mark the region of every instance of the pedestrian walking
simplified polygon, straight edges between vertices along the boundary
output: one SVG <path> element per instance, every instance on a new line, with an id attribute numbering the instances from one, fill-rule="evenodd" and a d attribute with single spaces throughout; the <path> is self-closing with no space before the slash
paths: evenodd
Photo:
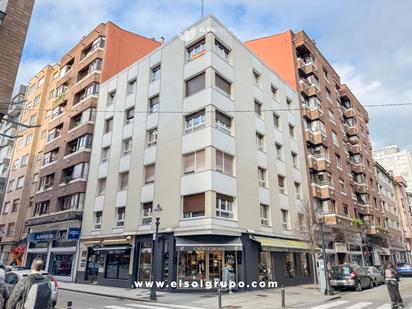
<path id="1" fill-rule="evenodd" d="M 233 292 L 231 290 L 231 283 L 230 285 L 231 277 L 231 268 L 229 264 L 230 263 L 225 263 L 225 264 L 222 275 L 223 283 L 224 285 L 222 286 L 227 287 L 224 289 L 229 291 L 229 294 L 233 294 Z"/>
<path id="2" fill-rule="evenodd" d="M 5 283 L 4 278 L 5 280 L 5 271 L 1 269 L 0 270 L 0 309 L 6 309 L 7 299 L 8 301 L 9 296 L 9 292 L 8 288 Z"/>
<path id="3" fill-rule="evenodd" d="M 31 272 L 25 277 L 17 283 L 12 292 L 7 303 L 7 309 L 52 309 L 51 292 L 50 282 L 41 273 L 44 264 L 43 260 L 39 258 L 35 258 L 32 263 L 31 268 Z"/>
<path id="4" fill-rule="evenodd" d="M 399 287 L 399 281 L 397 272 L 395 267 L 389 262 L 388 262 L 385 267 L 385 282 L 386 282 L 393 309 L 399 308 L 400 307 L 404 307 L 403 301 L 400 294 Z"/>

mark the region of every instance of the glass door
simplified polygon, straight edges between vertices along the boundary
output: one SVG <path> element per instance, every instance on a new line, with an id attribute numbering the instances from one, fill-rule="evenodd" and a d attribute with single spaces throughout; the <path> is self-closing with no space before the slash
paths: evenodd
<path id="1" fill-rule="evenodd" d="M 86 280 L 90 281 L 91 282 L 97 282 L 98 268 L 98 253 L 91 248 L 89 248 L 88 251 L 88 255 L 86 271 Z"/>
<path id="2" fill-rule="evenodd" d="M 148 241 L 149 242 L 145 242 L 141 243 L 140 255 L 139 260 L 139 281 L 145 282 L 150 281 L 152 253 L 152 242 Z"/>
<path id="3" fill-rule="evenodd" d="M 222 252 L 209 252 L 208 257 L 208 276 L 207 280 L 213 282 L 217 281 L 221 281 L 222 273 L 223 260 L 222 259 Z"/>

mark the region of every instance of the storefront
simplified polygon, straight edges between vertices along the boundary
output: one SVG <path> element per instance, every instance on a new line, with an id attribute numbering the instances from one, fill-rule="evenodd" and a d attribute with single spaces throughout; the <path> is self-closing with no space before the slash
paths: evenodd
<path id="1" fill-rule="evenodd" d="M 75 272 L 75 265 L 77 258 L 77 253 L 78 241 L 80 233 L 80 227 L 57 230 L 39 231 L 33 231 L 28 235 L 27 252 L 25 260 L 25 266 L 30 267 L 34 258 L 42 258 L 45 262 L 45 269 L 55 276 L 57 280 L 70 282 L 74 282 Z"/>
<path id="2" fill-rule="evenodd" d="M 132 239 L 122 238 L 103 239 L 95 241 L 85 241 L 81 242 L 80 247 L 79 262 L 77 270 L 77 277 L 76 282 L 81 283 L 95 283 L 101 285 L 129 288 L 133 285 L 132 275 L 133 265 L 133 244 Z"/>

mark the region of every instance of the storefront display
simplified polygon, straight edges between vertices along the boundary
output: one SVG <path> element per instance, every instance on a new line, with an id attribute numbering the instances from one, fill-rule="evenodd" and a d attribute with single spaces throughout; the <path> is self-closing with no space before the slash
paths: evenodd
<path id="1" fill-rule="evenodd" d="M 74 256 L 73 254 L 69 254 L 51 253 L 49 265 L 49 272 L 56 276 L 70 276 L 72 271 L 73 262 Z"/>
<path id="2" fill-rule="evenodd" d="M 151 269 L 152 249 L 152 242 L 148 241 L 144 242 L 142 242 L 140 247 L 139 268 L 139 281 L 146 282 L 150 280 Z"/>
<path id="3" fill-rule="evenodd" d="M 293 252 L 287 252 L 289 253 L 284 253 L 284 274 L 285 278 L 295 278 L 296 274 L 295 261 Z"/>
<path id="4" fill-rule="evenodd" d="M 108 250 L 106 253 L 106 261 L 105 274 L 105 278 L 112 279 L 120 279 L 125 280 L 129 279 L 130 252 L 130 249 L 123 249 L 119 250 Z"/>

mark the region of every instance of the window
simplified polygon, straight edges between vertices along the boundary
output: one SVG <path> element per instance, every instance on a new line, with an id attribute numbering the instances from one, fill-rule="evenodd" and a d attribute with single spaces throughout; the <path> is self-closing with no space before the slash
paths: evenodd
<path id="1" fill-rule="evenodd" d="M 337 146 L 339 146 L 338 139 L 336 132 L 332 131 L 332 136 L 333 144 Z"/>
<path id="2" fill-rule="evenodd" d="M 159 106 L 160 104 L 159 99 L 159 95 L 157 95 L 149 99 L 149 113 L 155 113 L 159 111 Z"/>
<path id="3" fill-rule="evenodd" d="M 102 151 L 101 158 L 101 162 L 103 163 L 108 161 L 110 157 L 110 146 L 103 148 Z"/>
<path id="4" fill-rule="evenodd" d="M 304 277 L 310 277 L 310 273 L 309 258 L 309 254 L 307 253 L 300 253 L 301 263 L 301 267 Z"/>
<path id="5" fill-rule="evenodd" d="M 275 143 L 276 151 L 276 157 L 277 159 L 282 161 L 284 160 L 283 151 L 283 146 L 281 144 Z"/>
<path id="6" fill-rule="evenodd" d="M 47 130 L 46 129 L 42 131 L 41 135 L 41 139 L 45 139 L 47 132 Z"/>
<path id="7" fill-rule="evenodd" d="M 330 103 L 332 101 L 332 97 L 331 92 L 328 88 L 324 88 L 326 89 L 326 95 L 328 101 L 329 99 Z"/>
<path id="8" fill-rule="evenodd" d="M 155 164 L 153 164 L 145 166 L 145 181 L 146 185 L 148 183 L 154 182 L 155 178 Z"/>
<path id="9" fill-rule="evenodd" d="M 258 149 L 264 151 L 264 136 L 261 134 L 257 132 L 256 133 L 256 144 Z"/>
<path id="10" fill-rule="evenodd" d="M 104 131 L 105 133 L 109 133 L 112 132 L 113 126 L 113 117 L 110 118 L 105 120 L 105 126 Z"/>
<path id="11" fill-rule="evenodd" d="M 116 209 L 116 227 L 122 227 L 124 226 L 125 214 L 125 207 L 120 207 Z"/>
<path id="12" fill-rule="evenodd" d="M 132 108 L 127 109 L 125 113 L 125 123 L 128 124 L 133 123 L 135 114 L 135 110 L 133 106 Z"/>
<path id="13" fill-rule="evenodd" d="M 128 82 L 127 90 L 127 94 L 129 95 L 135 92 L 137 84 L 137 79 L 133 79 Z"/>
<path id="14" fill-rule="evenodd" d="M 205 126 L 206 118 L 205 114 L 205 110 L 201 110 L 201 111 L 191 114 L 185 117 L 185 127 L 186 127 L 185 131 L 186 133 L 193 132 L 202 128 Z"/>
<path id="15" fill-rule="evenodd" d="M 13 165 L 12 169 L 13 171 L 17 169 L 20 165 L 20 161 L 21 160 L 17 159 L 13 162 Z"/>
<path id="16" fill-rule="evenodd" d="M 282 229 L 284 230 L 288 230 L 289 228 L 289 214 L 288 210 L 282 209 L 281 210 L 281 216 L 282 222 L 281 220 L 282 225 Z"/>
<path id="17" fill-rule="evenodd" d="M 124 140 L 122 144 L 123 152 L 123 154 L 124 156 L 130 154 L 130 153 L 132 149 L 132 139 L 130 138 L 131 139 Z"/>
<path id="18" fill-rule="evenodd" d="M 205 38 L 204 38 L 201 40 L 193 44 L 187 48 L 187 60 L 190 61 L 191 61 L 199 57 L 205 53 L 205 49 L 206 45 Z"/>
<path id="19" fill-rule="evenodd" d="M 147 143 L 148 147 L 151 147 L 156 145 L 157 144 L 158 132 L 156 127 L 155 129 L 149 130 L 147 133 Z"/>
<path id="20" fill-rule="evenodd" d="M 44 85 L 44 76 L 43 78 L 39 79 L 37 84 L 37 88 L 39 88 Z"/>
<path id="21" fill-rule="evenodd" d="M 124 173 L 120 173 L 119 179 L 120 181 L 119 186 L 119 190 L 122 191 L 127 190 L 128 188 L 129 172 L 122 172 Z"/>
<path id="22" fill-rule="evenodd" d="M 204 72 L 200 74 L 194 77 L 193 77 L 186 81 L 186 96 L 189 96 L 200 91 L 205 88 L 205 74 Z"/>
<path id="23" fill-rule="evenodd" d="M 24 176 L 22 176 L 17 179 L 16 189 L 19 189 L 23 187 L 24 183 Z"/>
<path id="24" fill-rule="evenodd" d="M 279 191 L 281 194 L 287 194 L 285 179 L 285 177 L 281 175 L 278 175 L 278 179 Z"/>
<path id="25" fill-rule="evenodd" d="M 102 217 L 102 211 L 96 211 L 98 212 L 94 212 L 93 227 L 95 230 L 99 230 L 101 229 Z"/>
<path id="26" fill-rule="evenodd" d="M 161 68 L 160 64 L 156 66 L 151 69 L 151 80 L 154 81 L 160 79 L 161 69 Z"/>
<path id="27" fill-rule="evenodd" d="M 337 168 L 342 169 L 342 164 L 341 157 L 337 154 L 335 154 Z"/>
<path id="28" fill-rule="evenodd" d="M 284 255 L 284 277 L 287 278 L 295 278 L 296 274 L 295 262 L 294 255 L 296 255 L 292 252 L 285 252 Z"/>
<path id="29" fill-rule="evenodd" d="M 230 51 L 229 50 L 228 48 L 227 48 L 217 40 L 215 38 L 215 46 L 217 54 L 219 55 L 226 60 L 228 60 Z"/>
<path id="30" fill-rule="evenodd" d="M 256 86 L 260 87 L 261 75 L 262 74 L 260 74 L 254 70 L 253 71 L 253 79 Z"/>
<path id="31" fill-rule="evenodd" d="M 274 113 L 273 116 L 274 124 L 275 128 L 280 129 L 280 116 L 278 114 Z"/>
<path id="32" fill-rule="evenodd" d="M 344 210 L 344 215 L 347 216 L 349 215 L 349 212 L 347 204 L 346 206 L 345 204 L 343 208 Z"/>
<path id="33" fill-rule="evenodd" d="M 105 194 L 106 188 L 106 178 L 107 177 L 98 179 L 98 186 L 97 191 L 98 195 L 102 195 Z"/>
<path id="34" fill-rule="evenodd" d="M 255 113 L 258 117 L 260 117 L 262 116 L 262 104 L 256 100 L 254 101 Z"/>
<path id="35" fill-rule="evenodd" d="M 28 159 L 29 157 L 27 153 L 26 155 L 24 155 L 21 159 L 21 167 L 23 167 L 27 165 L 28 163 Z"/>
<path id="36" fill-rule="evenodd" d="M 299 164 L 298 155 L 296 153 L 292 152 L 291 153 L 293 167 L 297 169 L 299 168 Z"/>
<path id="37" fill-rule="evenodd" d="M 300 200 L 302 199 L 301 188 L 301 184 L 298 182 L 294 182 L 295 191 L 296 195 L 296 198 Z"/>
<path id="38" fill-rule="evenodd" d="M 65 149 L 67 149 L 67 154 L 75 153 L 76 152 L 85 149 L 90 149 L 92 145 L 92 135 L 90 134 L 87 134 L 83 135 L 78 138 L 71 141 L 67 144 L 69 146 Z"/>
<path id="39" fill-rule="evenodd" d="M 36 204 L 35 205 L 33 213 L 33 216 L 39 216 L 47 214 L 48 212 L 50 202 L 48 201 L 43 201 L 45 202 L 41 202 Z"/>
<path id="40" fill-rule="evenodd" d="M 219 74 L 215 73 L 215 86 L 222 90 L 224 92 L 228 95 L 230 96 L 231 94 L 231 83 L 229 82 L 221 76 Z"/>
<path id="41" fill-rule="evenodd" d="M 269 224 L 269 206 L 264 204 L 260 204 L 260 216 L 261 224 L 264 225 L 268 226 Z"/>
<path id="42" fill-rule="evenodd" d="M 271 87 L 271 94 L 273 99 L 276 100 L 277 100 L 278 94 L 278 88 L 272 84 Z"/>
<path id="43" fill-rule="evenodd" d="M 30 118 L 29 124 L 31 125 L 35 125 L 36 123 L 36 115 L 32 115 Z"/>
<path id="44" fill-rule="evenodd" d="M 10 210 L 10 202 L 5 202 L 3 208 L 3 212 L 1 213 L 5 214 L 8 214 Z"/>
<path id="45" fill-rule="evenodd" d="M 27 145 L 31 144 L 33 136 L 33 134 L 31 133 L 27 135 L 26 138 L 25 145 Z"/>
<path id="46" fill-rule="evenodd" d="M 15 199 L 14 201 L 13 199 L 12 212 L 16 212 L 20 204 L 20 199 Z"/>
<path id="47" fill-rule="evenodd" d="M 142 203 L 142 224 L 144 225 L 151 224 L 152 220 L 152 214 L 153 204 L 152 202 Z"/>
<path id="48" fill-rule="evenodd" d="M 340 179 L 339 182 L 339 186 L 340 190 L 342 193 L 346 193 L 344 180 Z"/>
<path id="49" fill-rule="evenodd" d="M 325 80 L 328 80 L 328 72 L 326 68 L 325 67 L 321 68 L 323 69 L 323 76 Z"/>
<path id="50" fill-rule="evenodd" d="M 66 184 L 74 180 L 78 180 L 78 179 L 82 180 L 86 180 L 88 175 L 89 165 L 89 163 L 86 163 L 82 162 L 63 169 L 60 181 L 60 184 L 66 183 Z"/>
<path id="51" fill-rule="evenodd" d="M 330 119 L 334 124 L 335 122 L 335 117 L 334 112 L 330 109 L 328 109 L 328 114 Z"/>
<path id="52" fill-rule="evenodd" d="M 233 219 L 234 215 L 233 210 L 233 197 L 224 195 L 217 193 L 216 194 L 216 217 L 219 217 Z"/>
<path id="53" fill-rule="evenodd" d="M 10 179 L 8 186 L 8 191 L 6 192 L 12 192 L 14 189 L 14 179 L 12 179 L 11 181 Z"/>
<path id="54" fill-rule="evenodd" d="M 258 167 L 258 178 L 259 186 L 262 187 L 266 187 L 266 170 L 264 168 Z"/>
<path id="55" fill-rule="evenodd" d="M 228 116 L 217 110 L 216 109 L 215 120 L 216 124 L 216 128 L 226 133 L 231 134 L 231 126 L 232 118 Z"/>
<path id="56" fill-rule="evenodd" d="M 8 226 L 7 233 L 7 237 L 9 237 L 13 236 L 15 227 L 15 223 L 9 223 Z"/>
<path id="57" fill-rule="evenodd" d="M 18 148 L 21 149 L 24 147 L 24 141 L 22 138 L 18 143 Z"/>
<path id="58" fill-rule="evenodd" d="M 290 137 L 295 138 L 295 127 L 291 124 L 289 124 L 289 133 Z"/>
<path id="59" fill-rule="evenodd" d="M 73 101 L 73 105 L 74 105 L 78 104 L 86 99 L 91 96 L 97 96 L 99 92 L 100 87 L 99 83 L 93 82 L 82 90 L 75 94 L 74 100 Z M 107 105 L 109 105 L 110 95 L 110 93 L 108 97 Z M 115 92 L 113 95 L 115 96 Z"/>
<path id="60" fill-rule="evenodd" d="M 206 169 L 205 153 L 205 149 L 188 154 L 184 155 L 183 159 L 184 163 L 184 174 L 186 174 L 198 172 L 202 171 Z"/>
<path id="61" fill-rule="evenodd" d="M 289 111 L 293 112 L 293 101 L 289 98 L 287 96 L 286 101 L 287 108 L 289 109 Z"/>
<path id="62" fill-rule="evenodd" d="M 36 96 L 33 102 L 33 106 L 35 106 L 39 104 L 40 102 L 40 96 Z"/>
<path id="63" fill-rule="evenodd" d="M 109 251 L 106 255 L 105 272 L 104 274 L 105 278 L 125 280 L 129 279 L 130 252 L 130 249 L 126 249 L 124 250 L 119 250 Z"/>
<path id="64" fill-rule="evenodd" d="M 201 194 L 196 194 L 184 196 L 183 199 L 183 217 L 186 218 L 190 218 L 195 217 L 204 216 L 205 212 L 205 194 L 203 193 L 199 193 Z"/>
<path id="65" fill-rule="evenodd" d="M 216 149 L 216 170 L 230 176 L 233 176 L 233 156 L 232 156 L 221 151 Z"/>
<path id="66" fill-rule="evenodd" d="M 39 180 L 38 191 L 44 191 L 53 187 L 54 181 L 54 174 L 51 174 L 40 178 Z"/>

